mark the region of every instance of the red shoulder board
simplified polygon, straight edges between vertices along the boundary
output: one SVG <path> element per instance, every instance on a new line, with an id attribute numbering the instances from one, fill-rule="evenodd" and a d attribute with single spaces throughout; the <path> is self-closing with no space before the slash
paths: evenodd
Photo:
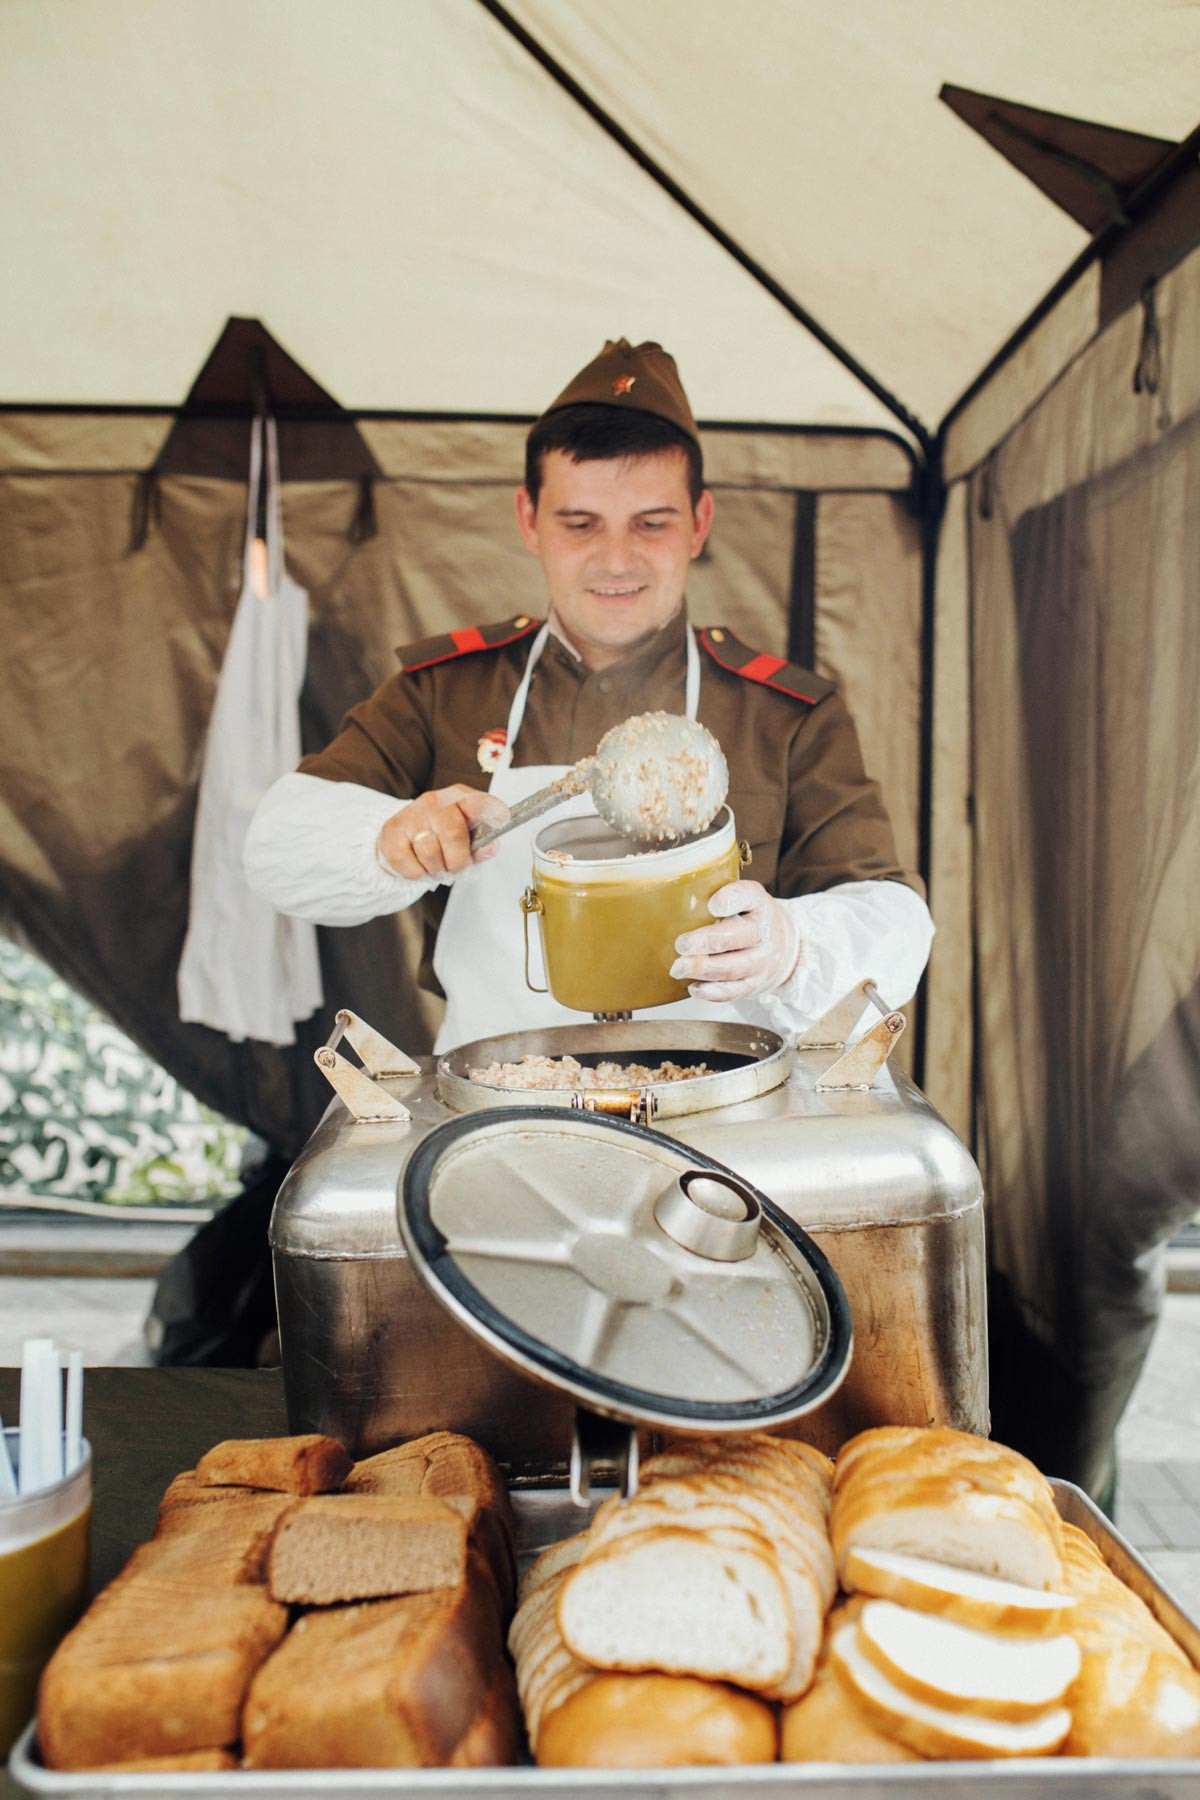
<path id="1" fill-rule="evenodd" d="M 542 621 L 529 615 L 520 614 L 501 622 L 458 630 L 401 647 L 396 651 L 402 671 L 410 673 L 475 652 L 496 649 L 530 636 L 539 629 Z"/>
<path id="2" fill-rule="evenodd" d="M 813 705 L 834 691 L 835 684 L 782 658 L 755 651 L 742 643 L 726 627 L 711 627 L 699 631 L 700 643 L 709 656 L 722 668 L 744 679 Z"/>

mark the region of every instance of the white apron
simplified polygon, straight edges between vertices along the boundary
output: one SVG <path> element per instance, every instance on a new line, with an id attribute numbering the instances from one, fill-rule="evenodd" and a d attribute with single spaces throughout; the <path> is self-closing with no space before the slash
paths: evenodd
<path id="1" fill-rule="evenodd" d="M 249 890 L 242 868 L 243 842 L 258 801 L 277 778 L 294 769 L 300 757 L 299 700 L 307 655 L 308 595 L 285 574 L 275 421 L 266 420 L 266 593 L 252 580 L 259 488 L 263 476 L 262 422 L 256 419 L 251 431 L 251 458 L 242 587 L 221 672 L 205 747 L 192 849 L 188 930 L 177 975 L 180 1019 L 220 1030 L 235 1041 L 252 1039 L 283 1046 L 295 1042 L 294 1022 L 309 1017 L 323 1002 L 315 926 L 281 913 Z"/>
<path id="2" fill-rule="evenodd" d="M 533 994 L 524 978 L 524 924 L 519 901 L 532 879 L 532 840 L 546 823 L 597 812 L 589 793 L 566 800 L 553 812 L 499 838 L 494 858 L 469 867 L 451 886 L 432 964 L 447 998 L 447 1010 L 435 1044 L 436 1054 L 461 1043 L 513 1031 L 590 1022 L 588 1015 L 562 1007 L 548 994 Z M 564 774 L 570 765 L 536 765 L 513 769 L 510 762 L 524 715 L 532 674 L 550 633 L 546 624 L 534 638 L 526 668 L 510 709 L 503 760 L 492 776 L 489 790 L 510 806 Z M 728 1017 L 716 1004 L 688 999 L 633 1015 L 652 1019 Z M 697 717 L 701 661 L 691 628 L 687 632 L 686 716 Z M 530 920 L 530 976 L 540 987 L 546 984 L 536 921 Z"/>

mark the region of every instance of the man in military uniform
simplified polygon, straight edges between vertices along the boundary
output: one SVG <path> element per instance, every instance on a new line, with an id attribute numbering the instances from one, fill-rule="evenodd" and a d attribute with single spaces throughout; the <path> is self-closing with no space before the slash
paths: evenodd
<path id="1" fill-rule="evenodd" d="M 892 1006 L 909 999 L 924 967 L 933 931 L 919 879 L 901 869 L 878 787 L 865 774 L 852 721 L 833 684 L 773 656 L 757 653 L 719 627 L 697 632 L 686 621 L 685 580 L 710 531 L 714 500 L 704 487 L 699 434 L 673 361 L 657 344 L 610 343 L 570 384 L 531 430 L 516 520 L 527 547 L 542 563 L 551 605 L 546 623 L 523 615 L 407 647 L 400 671 L 350 713 L 336 739 L 266 794 L 247 837 L 246 866 L 252 885 L 279 908 L 330 925 L 355 923 L 423 901 L 429 911 L 424 979 L 441 986 L 448 1005 L 437 1048 L 499 1032 L 578 1018 L 525 987 L 518 900 L 529 878 L 532 825 L 515 830 L 472 857 L 468 832 L 477 821 L 504 822 L 512 805 L 593 751 L 606 730 L 631 715 L 659 709 L 700 718 L 722 744 L 730 769 L 729 799 L 739 836 L 752 844 L 754 878 L 723 886 L 710 901 L 713 922 L 678 939 L 672 971 L 692 997 L 653 1016 L 741 1017 L 790 1033 L 804 1028 L 869 975 Z"/>

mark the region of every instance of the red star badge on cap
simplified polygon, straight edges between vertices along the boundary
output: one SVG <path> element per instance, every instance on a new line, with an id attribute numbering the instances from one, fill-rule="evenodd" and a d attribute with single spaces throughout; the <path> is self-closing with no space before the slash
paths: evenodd
<path id="1" fill-rule="evenodd" d="M 615 379 L 612 385 L 614 395 L 619 397 L 628 393 L 635 384 L 637 377 L 632 375 L 625 375 Z"/>

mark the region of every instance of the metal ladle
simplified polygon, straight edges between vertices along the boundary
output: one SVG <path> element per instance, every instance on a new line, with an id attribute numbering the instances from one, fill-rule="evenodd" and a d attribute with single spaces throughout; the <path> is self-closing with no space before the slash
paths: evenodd
<path id="1" fill-rule="evenodd" d="M 728 790 L 728 767 L 719 743 L 703 725 L 686 717 L 659 711 L 633 716 L 607 731 L 594 755 L 582 759 L 554 781 L 516 804 L 507 822 L 497 826 L 481 826 L 471 831 L 472 849 L 478 849 L 577 794 L 590 791 L 599 814 L 617 835 L 649 846 L 671 843 L 704 831 L 719 811 Z"/>

